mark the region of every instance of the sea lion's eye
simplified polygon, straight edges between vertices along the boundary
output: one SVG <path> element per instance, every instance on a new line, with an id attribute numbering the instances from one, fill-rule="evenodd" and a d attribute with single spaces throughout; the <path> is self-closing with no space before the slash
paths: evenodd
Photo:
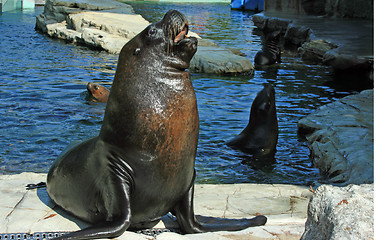
<path id="1" fill-rule="evenodd" d="M 136 48 L 134 51 L 134 55 L 138 55 L 140 53 L 141 49 L 140 48 Z"/>
<path id="2" fill-rule="evenodd" d="M 156 34 L 156 29 L 153 28 L 149 30 L 149 35 L 153 35 Z"/>

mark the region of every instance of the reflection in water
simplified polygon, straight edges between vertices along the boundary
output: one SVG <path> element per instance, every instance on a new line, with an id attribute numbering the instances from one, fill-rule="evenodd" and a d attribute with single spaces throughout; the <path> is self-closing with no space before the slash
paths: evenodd
<path id="1" fill-rule="evenodd" d="M 329 80 L 327 68 L 322 66 L 304 66 L 294 59 L 283 58 L 283 64 L 258 71 L 252 77 L 224 77 L 200 74 L 191 74 L 197 96 L 200 119 L 200 135 L 196 162 L 197 182 L 206 183 L 240 183 L 245 182 L 310 184 L 320 178 L 318 172 L 312 165 L 308 149 L 305 142 L 297 136 L 297 123 L 298 119 L 312 112 L 318 107 L 351 93 L 340 92 L 324 84 Z M 97 82 L 106 86 L 112 82 L 116 66 L 117 56 L 50 39 L 34 30 L 36 15 L 42 12 L 44 8 L 38 8 L 30 12 L 8 12 L 0 15 L 0 90 L 1 97 L 0 114 L 0 173 L 18 173 L 24 171 L 47 172 L 53 161 L 70 143 L 98 135 L 106 105 L 85 101 L 86 82 Z M 175 8 L 187 15 L 192 28 L 203 37 L 211 39 L 224 46 L 239 49 L 246 54 L 249 59 L 253 60 L 256 52 L 261 48 L 261 41 L 258 35 L 253 34 L 254 27 L 249 14 L 230 10 L 228 4 L 170 4 L 155 2 L 131 3 L 135 9 L 152 22 L 159 20 L 168 9 Z M 271 82 L 276 92 L 276 102 L 279 126 L 279 138 L 274 162 L 265 163 L 248 154 L 230 148 L 224 143 L 238 134 L 247 124 L 252 101 L 265 82 Z"/>

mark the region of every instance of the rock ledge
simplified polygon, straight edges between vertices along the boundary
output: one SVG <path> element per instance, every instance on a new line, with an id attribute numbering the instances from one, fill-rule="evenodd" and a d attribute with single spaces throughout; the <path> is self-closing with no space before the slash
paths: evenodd
<path id="1" fill-rule="evenodd" d="M 125 43 L 135 36 L 150 24 L 140 15 L 134 14 L 132 6 L 114 1 L 104 0 L 47 0 L 44 9 L 44 13 L 37 16 L 36 21 L 36 29 L 44 33 L 53 38 L 59 38 L 71 43 L 86 45 L 94 49 L 104 50 L 114 54 L 118 54 Z M 250 60 L 244 57 L 234 54 L 231 50 L 223 48 L 214 43 L 202 39 L 196 34 L 190 31 L 189 36 L 194 36 L 198 38 L 200 42 L 197 52 L 191 62 L 190 68 L 192 72 L 196 72 L 227 75 L 250 75 L 254 73 L 254 67 Z"/>
<path id="2" fill-rule="evenodd" d="M 318 109 L 313 113 L 303 118 L 298 121 L 298 133 L 305 136 L 310 144 L 309 146 L 314 163 L 319 169 L 322 174 L 327 177 L 333 182 L 340 185 L 355 184 L 372 183 L 374 179 L 373 144 L 374 143 L 373 126 L 373 104 L 374 90 L 365 90 L 359 94 L 348 96 L 337 101 L 323 106 Z"/>

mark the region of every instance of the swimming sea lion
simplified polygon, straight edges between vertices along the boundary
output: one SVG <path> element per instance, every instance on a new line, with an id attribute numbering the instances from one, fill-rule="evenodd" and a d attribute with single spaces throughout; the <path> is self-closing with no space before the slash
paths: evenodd
<path id="1" fill-rule="evenodd" d="M 270 65 L 276 63 L 276 62 L 281 63 L 281 59 L 280 38 L 281 32 L 279 29 L 278 31 L 274 31 L 269 33 L 265 32 L 265 35 L 262 50 L 258 51 L 254 59 L 255 67 L 257 68 L 264 65 Z"/>
<path id="2" fill-rule="evenodd" d="M 231 140 L 227 142 L 227 145 L 233 148 L 242 150 L 243 152 L 252 153 L 259 157 L 274 156 L 278 139 L 278 125 L 275 102 L 275 91 L 271 84 L 266 83 L 261 91 L 257 95 L 252 104 L 250 113 L 249 122 L 245 129 L 238 135 Z"/>
<path id="3" fill-rule="evenodd" d="M 197 49 L 197 39 L 193 37 L 186 37 L 188 30 L 188 21 L 179 11 L 169 10 L 161 21 L 150 25 L 126 44 L 121 51 L 102 126 L 99 136 L 83 142 L 62 155 L 49 170 L 47 181 L 47 191 L 53 201 L 67 211 L 85 221 L 91 223 L 90 227 L 59 237 L 61 239 L 113 238 L 118 236 L 128 229 L 136 229 L 148 227 L 170 211 L 176 217 L 182 233 L 193 233 L 224 230 L 236 230 L 266 224 L 266 216 L 259 215 L 251 219 L 232 219 L 223 221 L 224 224 L 201 224 L 196 218 L 193 211 L 193 200 L 195 171 L 194 167 L 199 131 L 199 122 L 196 98 L 187 68 Z"/>
<path id="4" fill-rule="evenodd" d="M 94 83 L 89 82 L 87 85 L 87 89 L 88 91 L 92 96 L 94 101 L 105 103 L 109 100 L 108 99 L 110 92 L 108 89 L 101 85 Z"/>

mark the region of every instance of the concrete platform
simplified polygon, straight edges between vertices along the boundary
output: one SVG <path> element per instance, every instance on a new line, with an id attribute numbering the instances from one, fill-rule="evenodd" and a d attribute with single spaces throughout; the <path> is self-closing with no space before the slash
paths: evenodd
<path id="1" fill-rule="evenodd" d="M 249 239 L 299 239 L 304 231 L 307 214 L 307 207 L 311 193 L 307 187 L 291 185 L 269 184 L 232 184 L 224 185 L 198 184 L 195 189 L 195 213 L 200 215 L 224 218 L 234 218 L 251 217 L 261 213 L 269 218 L 265 226 L 249 228 L 245 230 L 236 232 L 222 232 L 182 235 L 175 233 L 163 233 L 154 238 L 154 237 L 128 231 L 117 239 L 155 239 L 160 240 L 167 239 L 171 240 L 178 239 Z M 68 215 L 52 202 L 49 198 L 45 188 L 26 190 L 25 186 L 30 183 L 38 183 L 46 180 L 46 174 L 28 173 L 24 173 L 16 175 L 0 175 L 0 190 L 1 197 L 0 206 L 0 233 L 24 233 L 74 231 L 87 227 L 88 224 Z M 176 228 L 177 225 L 173 216 L 167 214 L 154 228 Z"/>

